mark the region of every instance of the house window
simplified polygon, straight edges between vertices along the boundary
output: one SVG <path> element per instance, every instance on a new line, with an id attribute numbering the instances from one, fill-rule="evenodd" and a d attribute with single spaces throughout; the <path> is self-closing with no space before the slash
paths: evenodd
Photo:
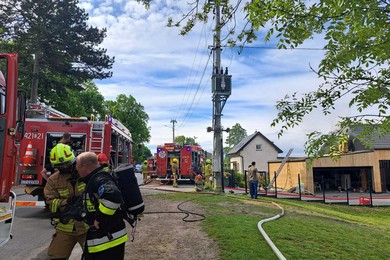
<path id="1" fill-rule="evenodd" d="M 256 144 L 256 151 L 262 151 L 262 145 L 260 144 Z"/>

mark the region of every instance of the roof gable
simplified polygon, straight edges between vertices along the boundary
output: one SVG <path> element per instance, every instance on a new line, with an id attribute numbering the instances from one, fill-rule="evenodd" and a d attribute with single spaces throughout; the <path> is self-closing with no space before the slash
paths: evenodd
<path id="1" fill-rule="evenodd" d="M 349 139 L 349 145 L 351 150 L 354 151 L 358 151 L 370 149 L 378 150 L 385 149 L 390 149 L 390 136 L 388 135 L 382 135 L 382 136 L 377 133 L 373 132 L 368 136 L 368 140 L 369 138 L 371 143 L 371 148 L 364 147 L 366 146 L 358 139 L 358 135 L 363 132 L 363 128 L 364 127 L 360 126 L 355 128 L 350 132 Z"/>
<path id="2" fill-rule="evenodd" d="M 254 134 L 247 136 L 244 138 L 228 152 L 228 155 L 232 155 L 237 154 L 241 151 L 257 136 L 259 136 L 267 142 L 279 153 L 283 153 L 283 151 L 267 138 L 262 134 L 260 132 L 256 131 Z"/>

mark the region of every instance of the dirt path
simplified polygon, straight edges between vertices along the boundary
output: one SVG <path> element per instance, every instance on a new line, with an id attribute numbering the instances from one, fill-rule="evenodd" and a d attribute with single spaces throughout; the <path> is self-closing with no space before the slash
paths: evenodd
<path id="1" fill-rule="evenodd" d="M 130 241 L 126 243 L 126 254 L 125 259 L 173 259 L 177 260 L 182 259 L 190 260 L 209 259 L 219 259 L 219 251 L 216 243 L 208 237 L 205 233 L 201 231 L 200 222 L 186 222 L 182 220 L 185 214 L 177 214 L 173 213 L 159 214 L 146 214 L 138 224 L 134 242 Z M 147 205 L 145 213 L 152 212 L 178 212 L 177 205 L 180 203 L 164 200 L 160 200 L 153 197 L 144 196 L 145 205 Z M 202 214 L 203 210 L 191 202 L 187 202 L 180 207 L 183 209 Z M 132 232 L 129 229 L 129 234 Z"/>

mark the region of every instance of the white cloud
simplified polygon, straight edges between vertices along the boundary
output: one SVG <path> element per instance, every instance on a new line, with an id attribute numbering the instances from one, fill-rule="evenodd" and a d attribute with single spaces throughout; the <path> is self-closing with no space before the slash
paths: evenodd
<path id="1" fill-rule="evenodd" d="M 171 16 L 178 18 L 182 15 L 180 10 L 189 8 L 186 1 L 152 1 L 150 9 L 146 10 L 143 6 L 135 1 L 102 1 L 82 0 L 79 4 L 89 12 L 91 25 L 107 29 L 107 37 L 102 44 L 109 54 L 116 57 L 112 78 L 96 82 L 102 94 L 108 99 L 114 99 L 120 94 L 133 95 L 144 107 L 150 118 L 151 138 L 149 145 L 153 153 L 156 145 L 172 141 L 172 128 L 171 119 L 177 119 L 176 135 L 183 135 L 194 138 L 208 151 L 212 151 L 213 133 L 207 133 L 205 128 L 212 125 L 212 109 L 211 88 L 212 58 L 206 67 L 210 51 L 208 46 L 212 45 L 212 20 L 206 25 L 198 24 L 190 34 L 184 37 L 179 35 L 179 28 L 166 28 L 167 18 Z M 309 65 L 316 69 L 324 52 L 319 50 L 284 50 L 253 48 L 247 48 L 239 55 L 237 49 L 223 48 L 221 65 L 229 68 L 229 72 L 233 77 L 233 91 L 223 110 L 222 125 L 229 128 L 238 122 L 250 134 L 257 130 L 261 132 L 286 153 L 292 146 L 298 154 L 303 154 L 303 145 L 306 139 L 306 133 L 315 130 L 330 131 L 336 121 L 337 116 L 347 112 L 346 107 L 338 108 L 334 116 L 324 118 L 319 111 L 312 114 L 299 126 L 287 132 L 281 139 L 277 139 L 278 128 L 271 128 L 270 124 L 277 114 L 275 103 L 286 95 L 296 92 L 302 93 L 316 89 L 321 82 L 310 69 Z M 304 47 L 323 46 L 321 38 L 306 42 Z M 243 15 L 239 13 L 237 21 L 243 21 Z"/>

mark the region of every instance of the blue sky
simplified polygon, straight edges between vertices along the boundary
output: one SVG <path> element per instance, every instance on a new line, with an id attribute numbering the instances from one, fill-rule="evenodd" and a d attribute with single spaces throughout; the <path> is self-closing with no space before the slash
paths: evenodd
<path id="1" fill-rule="evenodd" d="M 172 118 L 177 121 L 175 134 L 190 137 L 196 137 L 196 141 L 208 151 L 212 151 L 213 133 L 207 133 L 206 129 L 212 122 L 211 76 L 212 70 L 212 57 L 209 48 L 212 43 L 212 30 L 214 23 L 212 19 L 206 24 L 197 24 L 192 32 L 187 36 L 179 36 L 179 29 L 166 27 L 168 16 L 179 17 L 181 10 L 188 9 L 187 1 L 156 0 L 151 3 L 151 8 L 147 10 L 135 1 L 115 0 L 80 0 L 80 6 L 88 12 L 90 25 L 107 28 L 107 37 L 101 46 L 108 49 L 108 54 L 116 58 L 112 78 L 95 82 L 105 98 L 114 100 L 118 94 L 132 95 L 142 104 L 149 116 L 149 125 L 151 129 L 151 141 L 147 144 L 153 154 L 157 145 L 172 141 Z M 248 46 L 272 47 L 270 48 L 246 48 L 240 55 L 238 48 L 223 48 L 221 66 L 228 67 L 232 78 L 232 93 L 223 110 L 222 125 L 226 128 L 238 123 L 250 134 L 259 131 L 284 151 L 284 156 L 290 148 L 294 148 L 293 156 L 304 155 L 303 148 L 307 133 L 315 130 L 327 133 L 333 129 L 338 115 L 349 115 L 347 103 L 338 107 L 333 115 L 325 117 L 318 111 L 308 116 L 300 126 L 290 130 L 278 140 L 277 133 L 279 129 L 270 126 L 277 113 L 275 106 L 277 101 L 283 98 L 286 94 L 299 93 L 315 90 L 322 81 L 311 71 L 309 66 L 316 68 L 324 54 L 323 50 L 276 50 L 273 42 L 265 44 L 260 38 L 256 43 Z M 319 37 L 304 43 L 303 48 L 320 48 L 324 45 Z M 242 25 L 243 14 L 238 14 L 237 23 Z"/>

